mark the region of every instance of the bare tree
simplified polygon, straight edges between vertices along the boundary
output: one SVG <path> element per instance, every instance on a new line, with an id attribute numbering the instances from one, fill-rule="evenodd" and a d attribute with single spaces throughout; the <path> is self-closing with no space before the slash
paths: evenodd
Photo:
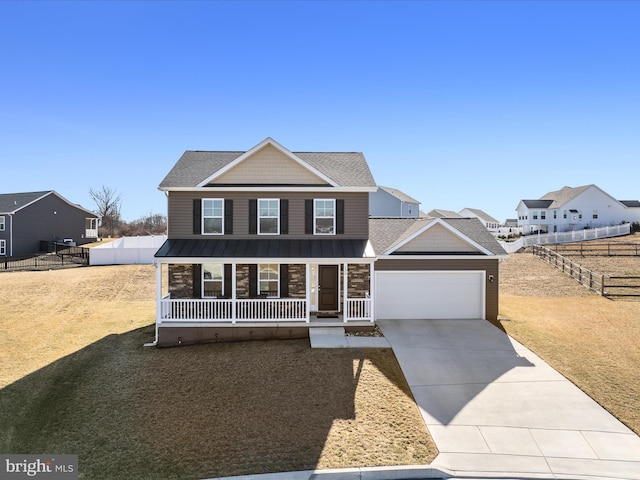
<path id="1" fill-rule="evenodd" d="M 90 189 L 89 193 L 92 199 L 95 203 L 97 207 L 97 212 L 102 218 L 102 227 L 108 235 L 113 235 L 120 222 L 121 197 L 115 189 L 103 185 L 99 190 Z"/>

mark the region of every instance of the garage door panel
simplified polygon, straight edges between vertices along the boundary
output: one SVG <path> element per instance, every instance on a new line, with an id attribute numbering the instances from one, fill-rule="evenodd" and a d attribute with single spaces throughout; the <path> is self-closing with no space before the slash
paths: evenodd
<path id="1" fill-rule="evenodd" d="M 484 283 L 484 271 L 382 271 L 376 273 L 376 315 L 377 319 L 464 318 L 485 318 Z"/>

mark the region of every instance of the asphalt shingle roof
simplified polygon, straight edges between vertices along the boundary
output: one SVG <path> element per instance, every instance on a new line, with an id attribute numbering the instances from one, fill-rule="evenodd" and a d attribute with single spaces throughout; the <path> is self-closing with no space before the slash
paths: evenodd
<path id="1" fill-rule="evenodd" d="M 52 192 L 50 189 L 49 191 L 29 192 L 20 193 L 0 194 L 0 213 L 10 213 L 15 211 Z"/>
<path id="2" fill-rule="evenodd" d="M 296 156 L 343 187 L 376 187 L 375 182 L 363 154 L 359 152 L 291 152 Z M 246 152 L 236 151 L 186 151 L 170 171 L 160 184 L 160 188 L 195 187 L 224 167 L 238 158 Z"/>
<path id="3" fill-rule="evenodd" d="M 375 251 L 379 256 L 434 221 L 434 218 L 424 217 L 422 218 L 369 218 L 370 240 Z M 493 254 L 498 255 L 506 255 L 505 251 L 491 234 L 477 218 L 448 218 L 440 219 Z"/>
<path id="4" fill-rule="evenodd" d="M 544 209 L 549 208 L 549 207 L 553 202 L 553 200 L 522 200 L 522 201 L 526 207 L 531 208 L 540 208 Z"/>
<path id="5" fill-rule="evenodd" d="M 409 203 L 420 204 L 420 202 L 401 191 L 400 190 L 389 187 L 382 186 L 378 186 L 378 188 L 386 192 L 405 203 Z"/>

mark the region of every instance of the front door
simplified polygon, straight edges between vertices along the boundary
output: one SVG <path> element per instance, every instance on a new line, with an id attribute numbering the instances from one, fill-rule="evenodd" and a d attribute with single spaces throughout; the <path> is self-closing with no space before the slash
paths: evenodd
<path id="1" fill-rule="evenodd" d="M 338 311 L 338 298 L 339 294 L 338 287 L 338 265 L 319 265 L 319 294 L 318 311 Z"/>

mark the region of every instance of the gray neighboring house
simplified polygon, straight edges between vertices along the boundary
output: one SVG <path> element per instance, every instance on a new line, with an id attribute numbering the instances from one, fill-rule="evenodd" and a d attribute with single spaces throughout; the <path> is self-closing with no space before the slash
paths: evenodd
<path id="1" fill-rule="evenodd" d="M 372 217 L 389 217 L 416 218 L 420 216 L 420 202 L 399 190 L 383 186 L 378 186 L 377 190 L 369 194 L 369 215 Z"/>
<path id="2" fill-rule="evenodd" d="M 95 241 L 98 236 L 98 215 L 66 199 L 53 190 L 46 191 L 4 194 L 0 194 L 0 256 L 15 257 L 38 253 L 41 249 L 41 242 L 64 242 L 79 245 Z"/>

